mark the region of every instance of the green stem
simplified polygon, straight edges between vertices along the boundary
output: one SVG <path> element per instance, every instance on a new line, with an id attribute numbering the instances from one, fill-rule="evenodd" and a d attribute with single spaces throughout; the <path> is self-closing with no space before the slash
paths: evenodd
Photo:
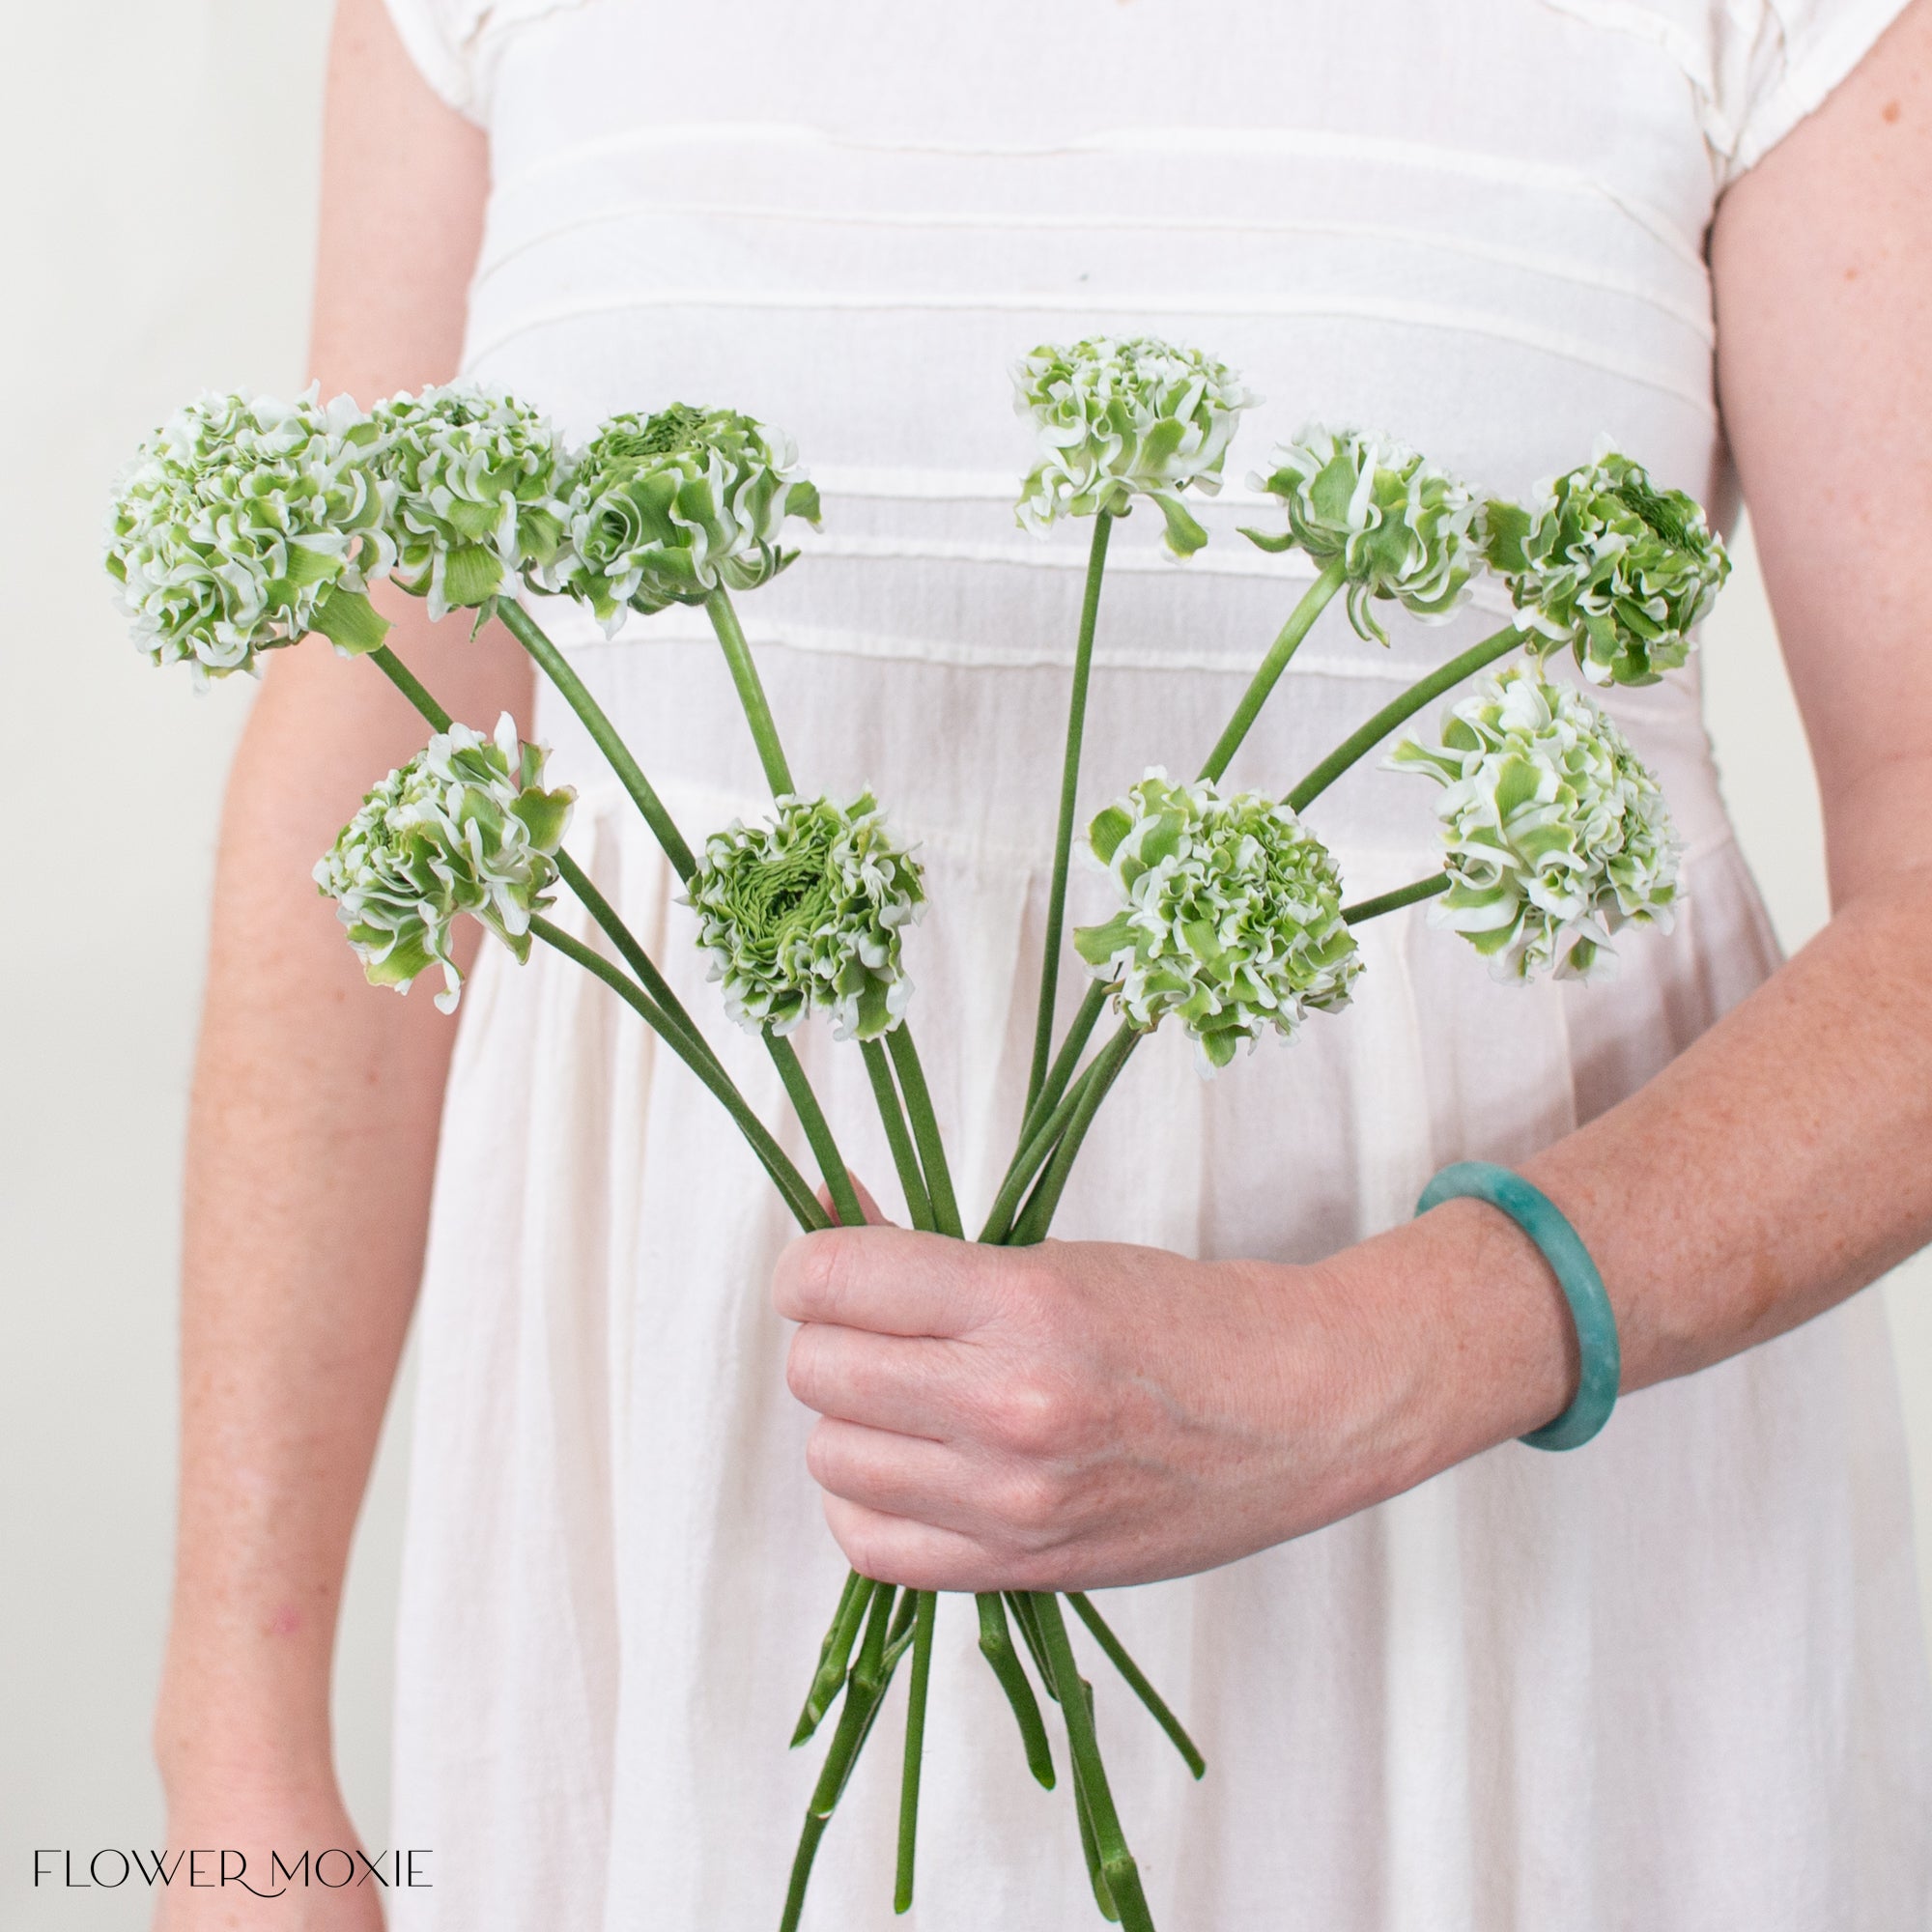
<path id="1" fill-rule="evenodd" d="M 1017 1723 L 1030 1772 L 1044 1788 L 1053 1789 L 1056 1781 L 1050 1747 L 1037 1698 L 1013 1647 L 1003 1600 L 998 1592 L 988 1592 L 976 1595 L 980 1630 L 979 1647 L 1006 1695 Z"/>
<path id="2" fill-rule="evenodd" d="M 793 1215 L 807 1231 L 822 1230 L 832 1223 L 781 1147 L 716 1063 L 695 1050 L 675 1023 L 649 996 L 614 965 L 540 916 L 531 920 L 530 932 L 590 972 L 630 1004 L 725 1107 L 780 1190 Z"/>
<path id="3" fill-rule="evenodd" d="M 1041 1641 L 1036 1613 L 1030 1597 L 1024 1592 L 1008 1592 L 1006 1600 L 1049 1698 L 1058 1701 L 1058 1690 Z"/>
<path id="4" fill-rule="evenodd" d="M 1198 1781 L 1206 1773 L 1206 1761 L 1182 1725 L 1085 1594 L 1067 1591 L 1066 1600 L 1128 1685 L 1172 1742 Z"/>
<path id="5" fill-rule="evenodd" d="M 895 1590 L 880 1584 L 873 1593 L 858 1659 L 852 1667 L 838 1722 L 811 1797 L 793 1863 L 781 1932 L 796 1932 L 817 1849 L 867 1735 L 869 1731 L 888 1684 L 887 1636 Z"/>
<path id="6" fill-rule="evenodd" d="M 933 1591 L 917 1592 L 914 1636 L 902 1775 L 895 1902 L 895 1913 L 904 1914 L 913 1902 L 918 1815 L 926 1710 L 937 1599 Z"/>
<path id="7" fill-rule="evenodd" d="M 1143 1036 L 1124 1022 L 1095 1064 L 1084 1086 L 1072 1117 L 1040 1181 L 1017 1220 L 1009 1245 L 1033 1245 L 1044 1238 L 1082 1144 L 1099 1107 Z"/>
<path id="8" fill-rule="evenodd" d="M 818 1665 L 791 1741 L 794 1749 L 813 1734 L 843 1682 L 852 1648 L 862 1621 L 877 1585 L 855 1571 L 849 1571 L 837 1612 L 822 1643 Z"/>
<path id="9" fill-rule="evenodd" d="M 448 731 L 452 722 L 451 715 L 442 708 L 385 643 L 366 654 L 368 660 L 384 672 L 410 702 L 431 724 L 433 729 L 440 732 Z"/>
<path id="10" fill-rule="evenodd" d="M 768 784 L 775 797 L 792 794 L 795 788 L 762 682 L 728 592 L 720 585 L 707 596 L 704 607 L 720 641 L 756 747 Z"/>
<path id="11" fill-rule="evenodd" d="M 936 1115 L 908 1023 L 903 1020 L 885 1037 L 910 1122 L 936 1232 L 956 1238 L 964 1237 L 962 1226 Z"/>
<path id="12" fill-rule="evenodd" d="M 1104 1920 L 1111 1924 L 1119 1923 L 1120 1914 L 1112 1898 L 1102 1867 L 1100 1856 L 1085 1788 L 1076 1764 L 1073 1776 L 1073 1792 L 1079 1841 L 1096 1907 Z M 1088 1687 L 1082 1682 L 1082 1690 L 1087 1692 Z M 1089 1692 L 1090 1717 L 1093 1708 Z"/>
<path id="13" fill-rule="evenodd" d="M 1428 674 L 1381 709 L 1317 765 L 1288 795 L 1286 803 L 1297 813 L 1412 715 L 1440 695 L 1520 645 L 1524 635 L 1513 626 L 1495 634 Z"/>
<path id="14" fill-rule="evenodd" d="M 1109 1895 L 1128 1932 L 1154 1932 L 1135 1863 L 1117 1815 L 1098 1748 L 1088 1686 L 1079 1674 L 1056 1595 L 1049 1593 L 1031 1593 L 1047 1660 L 1055 1679 L 1076 1776 L 1088 1806 L 1101 1872 Z"/>
<path id="15" fill-rule="evenodd" d="M 887 1053 L 876 1039 L 862 1042 L 865 1062 L 913 1225 L 922 1232 L 937 1232 L 932 1208 L 893 1077 Z"/>
<path id="16" fill-rule="evenodd" d="M 789 1040 L 767 1032 L 764 1036 L 766 1046 L 800 1120 L 841 1226 L 862 1226 L 866 1218 L 848 1168 L 838 1148 L 829 1123 Z"/>
<path id="17" fill-rule="evenodd" d="M 1103 1010 L 1111 986 L 1096 980 L 1088 990 L 1039 1093 L 1026 1114 L 1019 1142 L 1020 1151 L 1024 1151 L 1062 1097 Z"/>
<path id="18" fill-rule="evenodd" d="M 1014 1158 L 979 1237 L 982 1243 L 1004 1244 L 1009 1236 L 1026 1192 L 1040 1168 L 1054 1151 L 1074 1115 L 1099 1063 L 1095 1062 L 1062 1094 L 1054 1110 Z"/>
<path id="19" fill-rule="evenodd" d="M 497 616 L 543 671 L 571 707 L 639 810 L 681 879 L 688 882 L 696 868 L 694 855 L 623 739 L 566 658 L 521 605 L 506 599 L 498 605 Z"/>
<path id="20" fill-rule="evenodd" d="M 1342 908 L 1341 917 L 1346 923 L 1355 925 L 1436 895 L 1447 890 L 1451 882 L 1447 872 L 1438 872 L 1386 894 Z"/>
<path id="21" fill-rule="evenodd" d="M 1229 723 L 1201 770 L 1201 779 L 1218 782 L 1302 640 L 1346 580 L 1346 563 L 1339 558 L 1327 565 L 1295 606 L 1262 663 Z"/>
<path id="22" fill-rule="evenodd" d="M 683 1032 L 694 1048 L 722 1068 L 718 1056 L 653 960 L 585 872 L 566 851 L 554 854 L 560 876 L 599 927 L 606 933 L 648 994 Z"/>
<path id="23" fill-rule="evenodd" d="M 1095 513 L 1075 657 L 1064 751 L 1062 786 L 1048 908 L 1035 1044 L 1027 1095 L 1027 1111 L 1030 1115 L 1044 1084 L 1052 1052 L 1053 1022 L 1067 882 L 1091 666 L 1100 593 L 1112 519 L 1108 510 Z"/>

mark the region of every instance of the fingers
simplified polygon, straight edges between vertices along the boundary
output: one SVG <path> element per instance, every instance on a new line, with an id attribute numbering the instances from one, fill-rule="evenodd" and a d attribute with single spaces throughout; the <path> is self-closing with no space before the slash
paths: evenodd
<path id="1" fill-rule="evenodd" d="M 879 1511 L 827 1492 L 822 1502 L 827 1524 L 854 1569 L 879 1580 L 917 1589 L 962 1592 L 1009 1589 L 1081 1588 L 1091 1579 L 1078 1576 L 1060 1577 L 1061 1560 L 1050 1554 L 1024 1554 L 993 1548 L 969 1534 Z"/>
<path id="2" fill-rule="evenodd" d="M 830 1323 L 890 1335 L 953 1337 L 979 1326 L 989 1309 L 1001 1266 L 1009 1261 L 1000 1250 L 890 1227 L 836 1229 L 796 1238 L 782 1252 L 774 1275 L 773 1293 L 778 1312 L 792 1321 Z"/>
<path id="3" fill-rule="evenodd" d="M 898 1434 L 944 1441 L 958 1435 L 959 1366 L 953 1359 L 961 1345 L 923 1338 L 882 1336 L 863 1330 L 812 1323 L 800 1327 L 793 1336 L 787 1361 L 787 1384 L 797 1400 L 823 1415 Z"/>
<path id="4" fill-rule="evenodd" d="M 823 1491 L 849 1503 L 932 1527 L 970 1535 L 985 1548 L 1016 1556 L 1033 1556 L 1061 1546 L 1079 1533 L 1085 1515 L 1070 1486 L 1056 1473 L 966 1448 L 827 1418 L 816 1426 L 808 1444 L 808 1468 Z"/>
<path id="5" fill-rule="evenodd" d="M 807 1448 L 808 1470 L 825 1492 L 884 1513 L 903 1516 L 934 1527 L 975 1532 L 988 1527 L 985 1511 L 971 1499 L 980 1486 L 967 1475 L 962 1455 L 948 1445 L 827 1418 L 814 1427 Z"/>

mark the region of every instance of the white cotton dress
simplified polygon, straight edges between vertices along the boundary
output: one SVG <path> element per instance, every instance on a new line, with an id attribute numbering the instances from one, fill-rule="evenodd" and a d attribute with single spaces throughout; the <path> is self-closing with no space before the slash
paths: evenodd
<path id="1" fill-rule="evenodd" d="M 1093 810 L 1153 764 L 1198 764 L 1310 572 L 1236 534 L 1278 516 L 1244 481 L 1307 418 L 1387 429 L 1484 488 L 1518 493 L 1587 457 L 1602 431 L 1728 517 L 1704 240 L 1717 196 L 1850 71 L 1902 0 L 981 0 L 390 2 L 427 78 L 491 135 L 493 185 L 464 360 L 585 436 L 606 413 L 679 401 L 741 408 L 793 435 L 826 509 L 790 573 L 740 601 L 801 785 L 849 794 L 869 782 L 926 865 L 931 912 L 909 945 L 919 1036 L 971 1218 L 1002 1171 L 1025 1083 L 1085 526 L 1023 534 L 1010 506 L 1031 451 L 1007 371 L 1037 341 L 1149 328 L 1223 355 L 1266 400 L 1242 426 L 1203 554 L 1175 565 L 1147 508 L 1117 531 L 1102 608 L 1082 800 Z M 1108 1596 L 1105 1606 L 1210 1759 L 1198 1788 L 1116 1678 L 1097 1669 L 1098 1726 L 1162 1932 L 1904 1932 L 1932 1923 L 1932 1758 L 1900 1428 L 1882 1309 L 1867 1295 L 1767 1348 L 1630 1400 L 1581 1454 L 1501 1447 L 1384 1506 L 1210 1575 Z M 463 1001 L 427 1272 L 398 1685 L 395 1841 L 432 1849 L 434 1886 L 393 1903 L 410 1932 L 744 1932 L 773 1926 L 821 1747 L 784 1747 L 844 1566 L 823 1526 L 766 1279 L 789 1225 L 725 1118 L 607 991 L 557 956 L 487 950 Z M 1520 1158 L 1633 1091 L 1773 970 L 1776 952 L 1720 804 L 1691 670 L 1605 701 L 1662 778 L 1688 846 L 1688 906 L 1672 935 L 1629 934 L 1612 983 L 1509 988 L 1419 910 L 1369 926 L 1355 1006 L 1204 1081 L 1178 1032 L 1139 1054 L 1090 1142 L 1059 1229 L 1210 1255 L 1313 1259 L 1401 1220 L 1443 1162 Z M 807 1932 L 1059 1932 L 1094 1922 L 1068 1796 L 1033 1785 L 963 1600 L 942 1601 L 914 1912 L 891 1914 L 898 1694 L 822 1849 Z M 763 805 L 753 750 L 701 611 L 633 620 L 614 642 L 562 605 L 543 611 L 693 838 Z M 1444 627 L 1395 618 L 1387 651 L 1326 612 L 1237 759 L 1233 779 L 1280 790 L 1403 683 L 1504 621 L 1490 584 Z M 784 1114 L 770 1064 L 724 1020 L 668 867 L 558 701 L 534 720 L 582 797 L 571 838 L 772 1121 Z M 1362 767 L 1312 813 L 1359 896 L 1429 870 L 1435 791 L 1416 778 Z M 851 1159 L 889 1200 L 891 1172 L 857 1052 L 815 1024 L 796 1037 Z"/>

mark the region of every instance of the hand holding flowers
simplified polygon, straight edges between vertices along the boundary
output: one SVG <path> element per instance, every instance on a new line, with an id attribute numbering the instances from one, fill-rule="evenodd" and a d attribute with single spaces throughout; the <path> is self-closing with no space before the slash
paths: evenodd
<path id="1" fill-rule="evenodd" d="M 1350 1001 L 1362 966 L 1353 928 L 1420 898 L 1513 977 L 1594 970 L 1621 926 L 1669 923 L 1676 845 L 1650 777 L 1594 704 L 1527 666 L 1505 670 L 1454 711 L 1438 746 L 1406 743 L 1391 761 L 1441 786 L 1442 866 L 1412 885 L 1353 905 L 1306 814 L 1331 782 L 1431 701 L 1520 647 L 1568 642 L 1603 679 L 1638 683 L 1671 661 L 1724 565 L 1694 508 L 1605 451 L 1524 511 L 1478 496 L 1390 440 L 1310 427 L 1258 482 L 1283 503 L 1286 535 L 1248 534 L 1264 549 L 1302 548 L 1319 568 L 1192 782 L 1156 769 L 1093 823 L 1090 847 L 1120 892 L 1120 911 L 1074 937 L 1094 982 L 1064 1035 L 1052 1011 L 1088 689 L 1111 522 L 1149 497 L 1179 557 L 1208 541 L 1181 493 L 1215 491 L 1239 414 L 1256 400 L 1212 358 L 1145 339 L 1036 351 L 1015 378 L 1044 452 L 1021 497 L 1020 520 L 1042 532 L 1066 514 L 1094 520 L 1069 708 L 1035 1062 L 1016 1150 L 976 1245 L 969 1245 L 911 1029 L 903 946 L 925 888 L 873 800 L 810 797 L 795 781 L 732 600 L 790 565 L 781 526 L 820 509 L 785 440 L 737 412 L 681 407 L 612 418 L 579 454 L 514 399 L 451 388 L 356 410 L 211 398 L 156 437 L 127 479 L 110 532 L 109 562 L 149 654 L 219 677 L 317 629 L 385 672 L 435 729 L 428 749 L 380 784 L 317 870 L 374 982 L 402 987 L 434 965 L 457 1001 L 449 925 L 468 910 L 522 956 L 538 941 L 573 958 L 627 1003 L 727 1110 L 803 1229 L 824 1231 L 830 1217 L 619 914 L 563 846 L 571 795 L 544 787 L 542 750 L 455 723 L 389 649 L 364 589 L 386 573 L 440 610 L 495 611 L 577 712 L 676 869 L 733 1019 L 763 1037 L 842 1227 L 788 1253 L 780 1293 L 801 1320 L 793 1382 L 829 1415 L 812 1450 L 836 1526 L 859 1561 L 827 1632 L 795 1743 L 838 1710 L 784 1904 L 783 1932 L 798 1925 L 813 1857 L 900 1662 L 909 1672 L 896 1903 L 911 1901 L 935 1587 L 976 1587 L 980 1643 L 1038 1779 L 1057 1776 L 1034 1681 L 1061 1710 L 1095 1901 L 1134 1928 L 1150 1927 L 1057 1589 L 1210 1565 L 1371 1499 L 1429 1398 L 1413 1376 L 1363 1386 L 1346 1332 L 1363 1297 L 1326 1273 L 1188 1264 L 1132 1250 L 1039 1248 L 1088 1130 L 1140 1041 L 1170 1014 L 1194 1037 L 1204 1073 Z M 774 795 L 773 819 L 689 843 L 598 701 L 517 592 L 554 588 L 585 603 L 609 630 L 677 602 L 706 609 Z M 1325 604 L 1345 589 L 1355 629 L 1378 639 L 1378 601 L 1440 619 L 1486 562 L 1506 571 L 1520 620 L 1392 698 L 1284 795 L 1220 789 L 1228 763 Z M 867 1231 L 832 1129 L 785 1037 L 818 1009 L 860 1043 L 916 1230 Z M 1065 1601 L 1196 1772 L 1199 1753 L 1092 1604 L 1076 1591 Z M 592 946 L 546 915 L 566 891 L 601 936 Z M 1529 1373 L 1498 1383 L 1550 1412 L 1562 1400 Z M 1322 1402 L 1321 1467 L 1301 1424 Z M 1175 1295 L 1190 1305 L 1184 1346 L 1173 1344 Z M 1089 1056 L 1109 1000 L 1121 1023 Z"/>

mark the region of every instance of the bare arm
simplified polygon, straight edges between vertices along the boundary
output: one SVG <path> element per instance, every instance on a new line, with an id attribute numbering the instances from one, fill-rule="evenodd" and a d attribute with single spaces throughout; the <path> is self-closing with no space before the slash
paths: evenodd
<path id="1" fill-rule="evenodd" d="M 1628 1389 L 1691 1372 L 1805 1321 L 1872 1280 L 1932 1236 L 1932 682 L 1922 558 L 1932 525 L 1932 401 L 1921 376 L 1932 286 L 1932 0 L 1918 0 L 1838 92 L 1725 198 L 1714 236 L 1722 398 L 1826 803 L 1835 916 L 1817 939 L 1640 1093 L 1548 1151 L 1526 1169 L 1570 1215 L 1600 1263 L 1619 1316 Z M 1066 1243 L 1016 1255 L 886 1230 L 836 1232 L 793 1243 L 779 1270 L 778 1305 L 794 1319 L 793 1389 L 822 1415 L 810 1453 L 835 1532 L 867 1574 L 943 1588 L 1122 1582 L 1207 1568 L 1339 1518 L 1553 1417 L 1575 1388 L 1575 1346 L 1564 1306 L 1534 1250 L 1492 1209 L 1459 1201 L 1314 1268 L 1196 1264 L 1146 1250 Z"/>
<path id="2" fill-rule="evenodd" d="M 420 989 L 407 1000 L 370 990 L 308 872 L 371 783 L 420 747 L 428 729 L 378 672 L 313 639 L 271 658 L 228 784 L 209 978 L 191 1114 L 183 1323 L 183 1452 L 175 1601 L 156 1742 L 177 1843 L 299 1849 L 341 1816 L 329 1752 L 328 1670 L 347 1549 L 416 1289 L 451 1023 Z M 364 402 L 453 373 L 486 187 L 483 137 L 435 99 L 410 66 L 379 0 L 341 0 L 331 53 L 312 363 L 326 396 L 346 389 Z M 433 635 L 411 599 L 388 597 L 396 645 L 458 718 L 488 727 L 504 707 L 527 719 L 528 668 L 502 633 L 469 641 L 458 621 Z M 357 1923 L 376 1922 L 367 1901 L 327 1907 L 282 1900 L 275 1922 Z"/>

